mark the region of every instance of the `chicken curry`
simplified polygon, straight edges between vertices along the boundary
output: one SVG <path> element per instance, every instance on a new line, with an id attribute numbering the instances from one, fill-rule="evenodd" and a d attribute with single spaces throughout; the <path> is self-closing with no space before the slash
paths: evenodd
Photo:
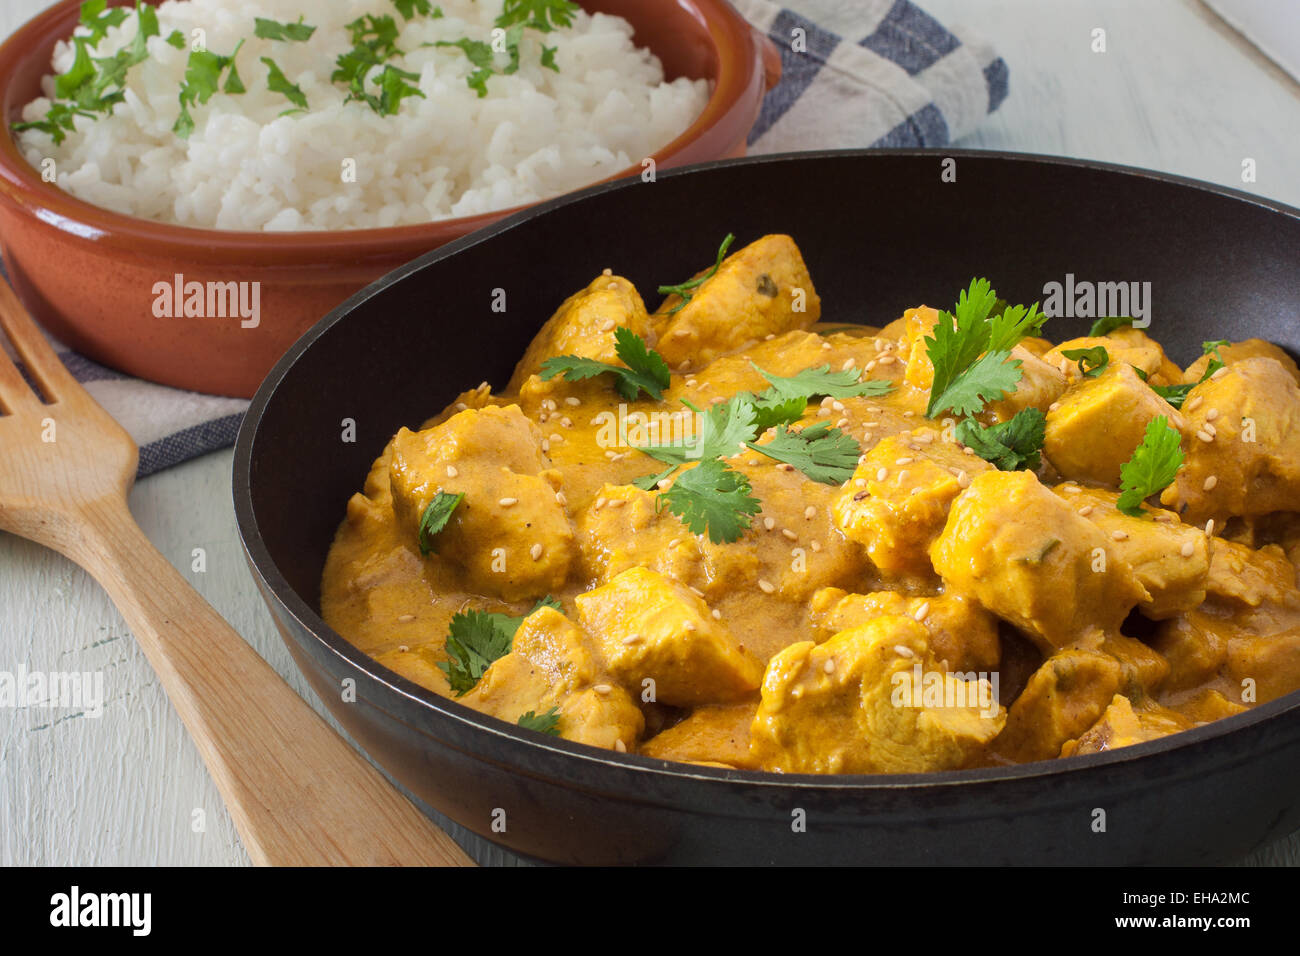
<path id="1" fill-rule="evenodd" d="M 806 264 L 791 237 L 770 234 L 727 256 L 730 236 L 710 268 L 674 287 L 651 313 L 634 285 L 607 269 L 565 302 L 534 338 L 503 390 L 482 383 L 418 429 L 397 432 L 349 503 L 323 573 L 322 615 L 342 636 L 398 674 L 487 715 L 599 748 L 714 766 L 801 773 L 896 773 L 1018 763 L 1120 748 L 1231 715 L 1300 687 L 1300 370 L 1284 350 L 1260 340 L 1206 343 L 1204 356 L 1183 370 L 1131 319 L 1100 320 L 1089 336 L 1051 345 L 1036 307 L 1010 306 L 977 279 L 949 312 L 920 305 L 880 328 L 826 324 Z"/>

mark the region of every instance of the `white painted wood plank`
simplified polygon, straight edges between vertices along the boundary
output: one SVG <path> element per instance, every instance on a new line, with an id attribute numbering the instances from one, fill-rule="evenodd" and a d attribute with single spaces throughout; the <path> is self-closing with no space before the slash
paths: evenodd
<path id="1" fill-rule="evenodd" d="M 1068 0 L 923 0 L 920 4 L 950 26 L 965 21 L 992 40 L 1011 67 L 1011 97 L 963 146 L 1070 155 L 1156 168 L 1241 188 L 1300 206 L 1300 87 L 1194 0 Z M 135 864 L 240 865 L 248 861 L 196 752 L 118 614 L 91 579 L 60 557 L 12 536 L 0 535 L 0 669 L 102 670 L 107 701 L 100 720 L 29 710 L 0 709 L 0 864 Z M 149 536 L 198 589 L 314 706 L 248 576 L 235 528 L 230 491 L 230 452 L 221 452 L 142 481 L 132 495 L 132 509 Z M 787 5 L 856 40 L 853 0 L 785 0 Z M 46 6 L 43 0 L 5 0 L 0 6 L 0 38 Z M 1258 866 L 1300 863 L 1300 836 L 1255 853 L 1247 862 Z M 1253 186 L 1240 183 L 1240 161 L 1245 155 L 1257 159 L 1259 179 Z M 188 571 L 192 547 L 207 549 L 208 571 L 200 575 Z M 1108 53 L 1090 53 L 1090 31 L 1099 25 L 1107 30 Z M 190 826 L 195 808 L 206 812 L 207 831 L 195 834 Z"/>

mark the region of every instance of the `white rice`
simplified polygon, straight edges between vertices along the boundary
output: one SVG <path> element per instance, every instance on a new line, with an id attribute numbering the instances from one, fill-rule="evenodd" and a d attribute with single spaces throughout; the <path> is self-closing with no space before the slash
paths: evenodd
<path id="1" fill-rule="evenodd" d="M 659 59 L 631 42 L 632 27 L 623 18 L 577 12 L 572 26 L 545 34 L 525 30 L 518 73 L 490 77 L 484 99 L 465 83 L 473 67 L 461 49 L 420 45 L 465 37 L 487 42 L 504 0 L 439 0 L 444 18 L 404 20 L 390 0 L 168 0 L 157 8 L 162 35 L 148 40 L 149 57 L 128 74 L 125 100 L 99 120 L 80 119 L 58 147 L 47 133 L 29 129 L 18 136 L 21 149 L 33 167 L 52 157 L 59 187 L 90 203 L 132 216 L 198 227 L 234 230 L 307 230 L 388 227 L 481 213 L 547 198 L 594 182 L 639 163 L 685 130 L 702 111 L 709 94 L 708 80 L 665 80 Z M 419 74 L 420 97 L 405 98 L 396 116 L 381 116 L 363 102 L 344 103 L 346 89 L 330 80 L 338 55 L 352 48 L 345 24 L 366 13 L 391 15 L 402 28 L 395 65 Z M 172 132 L 189 49 L 175 49 L 164 40 L 176 29 L 189 38 L 196 27 L 205 31 L 207 50 L 227 55 L 244 39 L 237 63 L 246 94 L 215 94 L 207 104 L 190 108 L 197 126 L 187 141 Z M 308 42 L 278 42 L 253 37 L 255 16 L 293 22 L 301 15 L 318 29 Z M 261 56 L 270 56 L 307 97 L 311 112 L 280 116 L 290 105 L 283 94 L 269 91 Z M 103 57 L 130 43 L 137 29 L 134 13 L 99 42 L 93 55 Z M 23 120 L 43 120 L 55 90 L 51 75 L 43 80 L 44 96 L 25 106 Z M 57 73 L 69 69 L 75 55 L 71 43 L 59 43 L 51 63 Z M 557 48 L 557 73 L 540 65 L 541 43 Z M 356 181 L 346 181 L 350 160 Z"/>

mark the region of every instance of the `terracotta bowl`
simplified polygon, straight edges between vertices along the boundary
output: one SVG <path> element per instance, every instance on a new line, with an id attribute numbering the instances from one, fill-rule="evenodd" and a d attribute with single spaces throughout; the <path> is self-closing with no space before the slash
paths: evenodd
<path id="1" fill-rule="evenodd" d="M 39 92 L 56 41 L 72 34 L 81 0 L 63 0 L 21 27 L 0 48 L 0 114 L 6 122 L 0 137 L 0 252 L 14 287 L 31 312 L 65 344 L 104 364 L 159 383 L 216 394 L 250 397 L 273 364 L 312 324 L 359 289 L 419 255 L 496 221 L 524 207 L 418 225 L 380 229 L 271 233 L 208 230 L 170 225 L 117 214 L 80 200 L 44 181 L 18 150 L 8 126 Z M 723 0 L 580 0 L 585 10 L 622 15 L 635 26 L 635 42 L 648 47 L 662 60 L 667 76 L 711 79 L 713 90 L 703 114 L 683 134 L 652 155 L 659 169 L 742 154 L 765 93 L 781 76 L 777 49 Z M 260 282 L 260 324 L 245 329 L 238 318 L 156 318 L 154 286 L 180 273 L 186 282 Z M 642 173 L 640 164 L 618 176 Z"/>

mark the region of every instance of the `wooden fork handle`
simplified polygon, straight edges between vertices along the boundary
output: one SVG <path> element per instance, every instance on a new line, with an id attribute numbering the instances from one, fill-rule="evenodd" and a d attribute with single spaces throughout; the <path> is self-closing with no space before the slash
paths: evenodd
<path id="1" fill-rule="evenodd" d="M 152 546 L 121 501 L 104 501 L 83 512 L 88 526 L 75 556 L 105 588 L 131 628 L 190 733 L 218 787 L 253 862 L 262 865 L 473 865 L 452 839 L 423 815 L 327 724 L 266 663 Z"/>

